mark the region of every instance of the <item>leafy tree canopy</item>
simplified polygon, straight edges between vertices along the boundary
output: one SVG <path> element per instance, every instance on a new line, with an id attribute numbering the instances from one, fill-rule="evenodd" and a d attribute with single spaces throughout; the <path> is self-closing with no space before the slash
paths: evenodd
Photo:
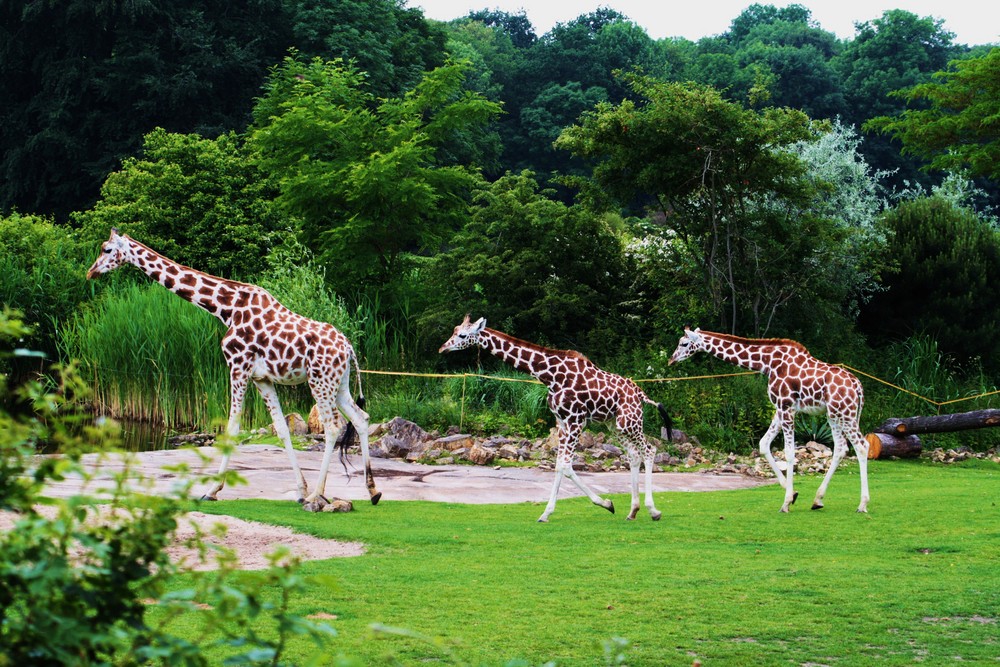
<path id="1" fill-rule="evenodd" d="M 887 133 L 902 142 L 904 152 L 929 160 L 929 168 L 946 170 L 967 169 L 973 175 L 987 177 L 1000 184 L 1000 48 L 995 48 L 983 57 L 952 61 L 948 69 L 934 74 L 934 80 L 899 91 L 896 95 L 917 108 L 909 108 L 896 115 L 876 117 L 867 123 L 866 128 Z M 930 107 L 920 109 L 921 102 Z"/>
<path id="2" fill-rule="evenodd" d="M 75 215 L 86 239 L 95 244 L 106 239 L 109 229 L 117 227 L 179 262 L 219 276 L 236 279 L 255 275 L 265 268 L 267 249 L 275 243 L 281 230 L 292 227 L 273 204 L 275 193 L 268 180 L 248 156 L 239 138 L 233 134 L 223 135 L 214 140 L 156 129 L 146 137 L 142 157 L 127 159 L 122 169 L 111 174 L 103 186 L 100 200 L 92 209 Z"/>
<path id="3" fill-rule="evenodd" d="M 463 88 L 468 64 L 451 62 L 426 74 L 420 83 L 402 97 L 378 101 L 366 90 L 362 73 L 340 61 L 327 62 L 317 58 L 304 62 L 290 55 L 274 72 L 254 112 L 255 124 L 248 138 L 263 169 L 273 176 L 280 190 L 278 201 L 289 214 L 300 220 L 303 242 L 315 251 L 319 260 L 339 269 L 330 277 L 335 285 L 350 290 L 368 282 L 384 285 L 400 276 L 404 254 L 435 247 L 463 221 L 469 197 L 482 180 L 474 164 L 442 161 L 442 153 L 461 154 L 463 141 L 472 146 L 499 110 L 497 105 Z"/>
<path id="4" fill-rule="evenodd" d="M 554 346 L 586 349 L 618 339 L 602 335 L 615 319 L 627 280 L 620 237 L 603 216 L 554 200 L 553 193 L 541 190 L 530 172 L 504 176 L 477 196 L 471 220 L 453 239 L 451 250 L 435 258 L 429 271 L 438 298 L 425 317 L 428 326 L 448 331 L 466 311 L 485 316 L 491 325 L 517 336 Z"/>

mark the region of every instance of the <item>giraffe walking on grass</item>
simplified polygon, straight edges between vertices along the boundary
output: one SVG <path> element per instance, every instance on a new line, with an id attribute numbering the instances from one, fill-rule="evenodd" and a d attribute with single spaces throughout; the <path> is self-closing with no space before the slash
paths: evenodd
<path id="1" fill-rule="evenodd" d="M 367 487 L 373 505 L 382 497 L 376 488 L 369 460 L 368 435 L 369 416 L 362 408 L 364 403 L 360 388 L 360 372 L 356 354 L 348 339 L 330 324 L 311 320 L 288 310 L 263 288 L 250 284 L 223 279 L 186 267 L 113 229 L 109 239 L 102 245 L 100 254 L 87 273 L 88 279 L 128 264 L 134 265 L 172 292 L 217 317 L 229 328 L 222 340 L 222 351 L 230 371 L 231 401 L 227 432 L 231 436 L 238 436 L 245 394 L 250 381 L 256 386 L 269 410 L 276 432 L 286 449 L 296 481 L 299 502 L 308 510 L 319 511 L 328 503 L 324 492 L 337 434 L 335 410 L 339 409 L 347 419 L 343 440 L 345 448 L 356 430 L 360 442 Z M 311 495 L 298 463 L 274 385 L 294 385 L 308 382 L 325 432 L 325 450 L 316 486 Z M 217 500 L 231 456 L 227 451 L 222 457 L 217 480 L 202 499 Z M 357 404 L 350 395 L 351 364 L 359 374 L 359 396 Z"/>
<path id="2" fill-rule="evenodd" d="M 814 359 L 800 343 L 784 339 L 750 339 L 731 335 L 686 329 L 670 359 L 669 364 L 681 361 L 702 350 L 730 363 L 764 374 L 768 379 L 768 396 L 775 409 L 775 414 L 768 429 L 759 444 L 761 454 L 765 457 L 785 491 L 781 512 L 787 512 L 798 496 L 793 487 L 793 474 L 795 461 L 794 420 L 797 413 L 826 414 L 835 443 L 833 458 L 815 497 L 812 509 L 821 509 L 828 484 L 848 448 L 847 443 L 852 445 L 858 458 L 861 481 L 861 499 L 857 512 L 866 512 L 869 499 L 867 472 L 868 445 L 861 433 L 859 419 L 863 404 L 863 388 L 859 380 L 846 369 Z M 778 469 L 770 449 L 771 443 L 779 431 L 783 432 L 787 475 Z"/>
<path id="3" fill-rule="evenodd" d="M 663 405 L 652 400 L 631 380 L 602 370 L 577 351 L 548 349 L 488 328 L 484 317 L 472 323 L 467 315 L 448 341 L 441 346 L 440 353 L 460 350 L 476 345 L 520 370 L 529 373 L 548 387 L 548 406 L 556 417 L 558 429 L 558 444 L 555 477 L 548 502 L 538 522 L 547 522 L 554 510 L 562 477 L 568 477 L 594 503 L 614 513 L 613 502 L 600 497 L 583 482 L 572 468 L 573 456 L 582 430 L 589 422 L 614 420 L 622 441 L 627 447 L 631 478 L 631 508 L 626 520 L 634 520 L 639 510 L 639 466 L 645 464 L 645 505 L 654 521 L 661 519 L 661 512 L 655 508 L 652 492 L 652 468 L 655 448 L 643 434 L 643 403 L 655 405 L 664 420 L 669 435 L 671 428 L 670 420 Z"/>

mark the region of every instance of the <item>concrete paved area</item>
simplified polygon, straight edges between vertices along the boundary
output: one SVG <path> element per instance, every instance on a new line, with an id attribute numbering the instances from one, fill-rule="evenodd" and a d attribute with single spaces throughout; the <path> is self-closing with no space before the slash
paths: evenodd
<path id="1" fill-rule="evenodd" d="M 542 469 L 463 465 L 421 465 L 390 459 L 372 458 L 372 467 L 383 501 L 420 500 L 477 504 L 500 503 L 545 502 L 550 492 L 554 472 Z M 268 445 L 243 445 L 234 453 L 230 465 L 248 483 L 228 486 L 219 493 L 220 500 L 246 498 L 295 500 L 296 490 L 287 455 L 283 449 Z M 149 487 L 135 486 L 154 493 L 166 493 L 181 483 L 182 477 L 174 468 L 184 465 L 196 476 L 217 473 L 220 454 L 214 447 L 132 453 L 132 469 L 148 481 Z M 713 491 L 747 488 L 775 482 L 731 474 L 677 473 L 662 472 L 653 474 L 654 491 Z M 353 500 L 368 500 L 359 456 L 351 456 L 351 476 L 349 482 L 338 460 L 334 460 L 326 487 L 327 496 Z M 84 464 L 93 477 L 86 485 L 86 492 L 93 493 L 110 486 L 113 476 L 125 469 L 122 455 L 109 456 L 92 454 L 84 456 Z M 580 473 L 580 477 L 599 494 L 629 492 L 630 477 L 628 472 Z M 314 486 L 323 452 L 297 451 L 297 458 L 310 486 Z M 83 491 L 85 483 L 78 476 L 49 486 L 48 494 L 62 497 Z M 560 489 L 560 498 L 583 495 L 571 481 L 564 480 Z M 190 495 L 199 496 L 207 489 L 207 483 L 201 482 L 194 485 Z"/>

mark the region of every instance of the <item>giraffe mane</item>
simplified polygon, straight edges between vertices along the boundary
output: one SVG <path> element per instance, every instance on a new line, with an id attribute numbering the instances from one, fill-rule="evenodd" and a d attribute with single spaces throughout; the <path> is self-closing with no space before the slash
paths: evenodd
<path id="1" fill-rule="evenodd" d="M 517 338 L 513 336 L 493 329 L 487 328 L 486 330 L 501 338 L 509 341 L 521 347 L 549 354 L 561 355 L 574 358 L 578 358 L 589 362 L 590 360 L 583 354 L 575 350 L 568 350 L 548 348 L 532 342 Z"/>
<path id="2" fill-rule="evenodd" d="M 255 289 L 268 295 L 273 299 L 274 297 L 265 288 L 252 284 L 220 277 L 179 263 L 169 258 L 145 244 L 123 233 L 122 237 L 126 239 L 131 243 L 153 254 L 169 260 L 177 264 L 186 270 L 192 273 L 207 277 L 220 282 L 225 283 L 244 288 Z"/>
<path id="3" fill-rule="evenodd" d="M 792 347 L 808 354 L 808 349 L 800 342 L 784 338 L 749 338 L 728 334 L 701 330 L 700 333 L 704 335 L 708 335 L 714 338 L 730 341 L 746 345 L 754 345 L 765 346 L 784 345 Z"/>

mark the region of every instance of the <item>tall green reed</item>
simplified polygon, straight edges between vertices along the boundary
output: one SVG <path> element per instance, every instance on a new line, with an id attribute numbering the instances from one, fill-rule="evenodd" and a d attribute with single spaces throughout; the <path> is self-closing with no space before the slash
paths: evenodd
<path id="1" fill-rule="evenodd" d="M 98 299 L 79 311 L 60 326 L 58 339 L 62 357 L 80 359 L 82 375 L 92 382 L 96 409 L 119 418 L 159 422 L 171 427 L 206 425 L 225 417 L 228 412 L 229 376 L 219 345 L 226 328 L 217 319 L 157 285 L 122 284 L 108 288 Z M 261 408 L 250 404 L 251 416 Z"/>

